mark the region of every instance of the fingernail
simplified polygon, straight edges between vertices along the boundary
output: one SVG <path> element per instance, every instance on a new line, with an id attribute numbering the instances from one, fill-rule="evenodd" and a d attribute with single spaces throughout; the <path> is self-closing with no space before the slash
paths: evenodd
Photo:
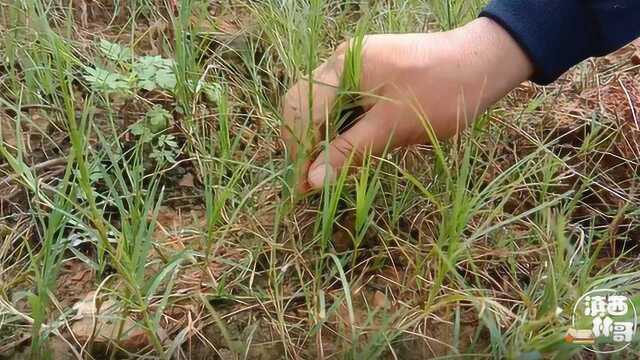
<path id="1" fill-rule="evenodd" d="M 308 181 L 311 186 L 316 189 L 321 188 L 324 184 L 325 177 L 328 177 L 328 182 L 333 182 L 335 179 L 335 173 L 331 167 L 326 165 L 319 165 L 310 171 L 308 177 Z"/>

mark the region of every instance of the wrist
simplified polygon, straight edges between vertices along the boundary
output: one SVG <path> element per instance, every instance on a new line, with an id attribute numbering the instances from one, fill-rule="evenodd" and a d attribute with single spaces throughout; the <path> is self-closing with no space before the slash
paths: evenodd
<path id="1" fill-rule="evenodd" d="M 488 94 L 492 102 L 500 98 L 512 89 L 524 81 L 528 80 L 533 74 L 533 63 L 519 45 L 503 27 L 489 18 L 482 17 L 472 21 L 466 25 L 453 31 L 461 46 L 465 48 L 465 56 L 471 69 L 486 82 L 487 88 L 494 94 Z"/>

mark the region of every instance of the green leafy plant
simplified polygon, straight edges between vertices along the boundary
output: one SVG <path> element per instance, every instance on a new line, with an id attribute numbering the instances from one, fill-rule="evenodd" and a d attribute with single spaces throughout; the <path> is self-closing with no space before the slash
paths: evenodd
<path id="1" fill-rule="evenodd" d="M 137 79 L 138 85 L 141 88 L 150 91 L 156 89 L 162 89 L 172 91 L 174 90 L 177 82 L 174 70 L 174 61 L 157 56 L 145 56 L 136 60 L 133 66 L 133 71 Z"/>
<path id="2" fill-rule="evenodd" d="M 114 72 L 98 67 L 84 67 L 85 71 L 84 78 L 90 85 L 94 91 L 109 93 L 125 93 L 130 91 L 131 87 L 130 81 L 125 77 L 118 73 Z"/>
<path id="3" fill-rule="evenodd" d="M 166 130 L 170 123 L 171 117 L 170 113 L 159 105 L 155 105 L 150 111 L 148 111 L 143 120 L 132 125 L 130 128 L 131 133 L 139 137 L 143 143 L 150 143 L 155 139 L 156 135 L 165 130 Z"/>
<path id="4" fill-rule="evenodd" d="M 216 83 L 207 82 L 203 79 L 198 80 L 200 81 L 194 82 L 190 82 L 194 90 L 194 93 L 199 94 L 203 94 L 207 101 L 218 104 L 223 92 L 223 89 L 221 85 Z"/>
<path id="5" fill-rule="evenodd" d="M 175 91 L 177 80 L 174 69 L 175 61 L 158 56 L 148 56 L 136 57 L 132 49 L 122 45 L 102 39 L 97 46 L 106 59 L 112 62 L 113 67 L 119 68 L 120 71 L 110 70 L 97 66 L 85 66 L 83 76 L 90 85 L 94 91 L 106 93 L 129 93 L 133 89 L 143 89 L 148 91 L 157 90 Z"/>
<path id="6" fill-rule="evenodd" d="M 636 295 L 640 286 L 636 238 L 640 216 L 635 130 L 593 98 L 597 112 L 570 117 L 574 100 L 598 95 L 599 77 L 613 89 L 638 77 L 626 59 L 568 76 L 566 85 L 531 89 L 531 97 L 519 91 L 450 142 L 436 139 L 424 111 L 415 110 L 430 138 L 429 145 L 398 150 L 376 157 L 358 154 L 358 170 L 341 172 L 320 191 L 297 195 L 289 175 L 326 151 L 327 141 L 348 127 L 372 94 L 360 90 L 363 34 L 408 33 L 454 28 L 477 16 L 476 0 L 323 1 L 316 0 L 217 2 L 214 13 L 203 1 L 135 1 L 99 11 L 112 19 L 90 27 L 101 34 L 117 28 L 119 39 L 97 40 L 89 53 L 78 38 L 78 10 L 52 1 L 28 0 L 0 7 L 0 64 L 0 259 L 0 352 L 3 356 L 34 358 L 185 358 L 194 350 L 205 359 L 218 356 L 222 345 L 230 357 L 375 359 L 380 358 L 500 358 L 517 359 L 586 357 L 580 346 L 563 341 L 575 301 L 594 286 L 614 288 Z M 299 79 L 309 79 L 308 108 L 318 107 L 317 91 L 334 84 L 337 98 L 333 107 L 324 108 L 322 133 L 288 167 L 281 141 L 281 108 L 287 89 Z M 323 85 L 314 79 L 313 70 L 348 38 L 340 82 Z M 143 104 L 149 104 L 131 127 L 121 120 Z M 162 47 L 162 56 L 148 56 L 138 51 L 151 42 Z M 619 358 L 632 357 L 639 347 L 635 342 Z M 116 328 L 109 336 L 102 330 L 105 324 Z M 180 115 L 180 126 L 173 129 L 173 115 Z M 249 14 L 255 19 L 238 29 Z"/>
<path id="7" fill-rule="evenodd" d="M 146 115 L 143 120 L 132 125 L 130 128 L 131 133 L 137 136 L 142 143 L 151 145 L 151 153 L 150 157 L 159 162 L 175 162 L 175 156 L 178 146 L 174 135 L 168 134 L 161 134 L 170 126 L 171 115 L 167 110 L 156 104 Z"/>
<path id="8" fill-rule="evenodd" d="M 133 51 L 128 47 L 123 46 L 119 44 L 111 42 L 105 39 L 101 39 L 99 44 L 99 48 L 106 57 L 111 60 L 116 61 L 123 61 L 131 59 L 134 57 Z"/>
<path id="9" fill-rule="evenodd" d="M 160 135 L 157 139 L 153 145 L 153 149 L 150 157 L 154 159 L 158 162 L 174 163 L 175 161 L 176 150 L 178 149 L 178 145 L 173 135 Z"/>

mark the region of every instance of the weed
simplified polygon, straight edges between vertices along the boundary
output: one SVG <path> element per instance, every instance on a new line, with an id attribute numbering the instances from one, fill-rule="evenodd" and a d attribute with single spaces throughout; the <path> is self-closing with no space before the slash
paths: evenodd
<path id="1" fill-rule="evenodd" d="M 454 28 L 475 17 L 483 1 L 222 1 L 146 1 L 91 3 L 26 0 L 0 4 L 0 341 L 0 355 L 9 357 L 58 358 L 61 350 L 79 357 L 240 358 L 463 358 L 586 358 L 581 347 L 563 342 L 575 301 L 592 287 L 614 287 L 634 295 L 639 290 L 637 244 L 640 234 L 638 131 L 622 109 L 637 96 L 638 68 L 619 56 L 584 64 L 560 85 L 541 88 L 525 84 L 475 121 L 474 126 L 450 141 L 437 141 L 425 116 L 421 116 L 431 145 L 390 151 L 378 157 L 364 156 L 358 170 L 340 172 L 335 182 L 302 197 L 293 193 L 295 178 L 312 157 L 325 156 L 329 140 L 349 126 L 359 112 L 361 63 L 366 33 L 415 32 Z M 348 38 L 343 73 L 321 134 L 300 138 L 303 156 L 289 165 L 280 140 L 281 104 L 287 89 L 299 79 L 308 79 L 308 106 L 312 110 L 317 86 L 312 71 Z M 103 337 L 107 321 L 115 331 Z M 77 323 L 92 323 L 84 333 Z"/>

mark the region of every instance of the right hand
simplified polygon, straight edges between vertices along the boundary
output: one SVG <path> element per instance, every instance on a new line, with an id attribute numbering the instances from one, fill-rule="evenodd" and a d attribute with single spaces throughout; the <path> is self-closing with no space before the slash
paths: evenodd
<path id="1" fill-rule="evenodd" d="M 480 18 L 454 31 L 429 34 L 395 34 L 366 36 L 363 47 L 360 86 L 360 91 L 369 95 L 362 98 L 362 105 L 366 111 L 360 120 L 350 129 L 330 140 L 328 154 L 318 153 L 317 146 L 321 138 L 321 129 L 335 102 L 348 43 L 342 44 L 332 56 L 313 72 L 313 109 L 309 110 L 309 83 L 307 79 L 300 80 L 287 93 L 284 103 L 282 136 L 292 159 L 304 158 L 309 160 L 297 163 L 298 191 L 322 188 L 325 177 L 332 181 L 352 155 L 355 163 L 361 162 L 363 154 L 380 155 L 388 145 L 392 148 L 427 142 L 428 138 L 422 119 L 428 120 L 437 137 L 446 138 L 456 133 L 521 82 L 529 78 L 533 71 L 532 64 L 518 45 L 502 27 L 488 18 Z M 308 135 L 309 125 L 312 135 L 311 144 L 302 152 L 300 146 Z M 316 159 L 308 159 L 313 154 Z"/>

